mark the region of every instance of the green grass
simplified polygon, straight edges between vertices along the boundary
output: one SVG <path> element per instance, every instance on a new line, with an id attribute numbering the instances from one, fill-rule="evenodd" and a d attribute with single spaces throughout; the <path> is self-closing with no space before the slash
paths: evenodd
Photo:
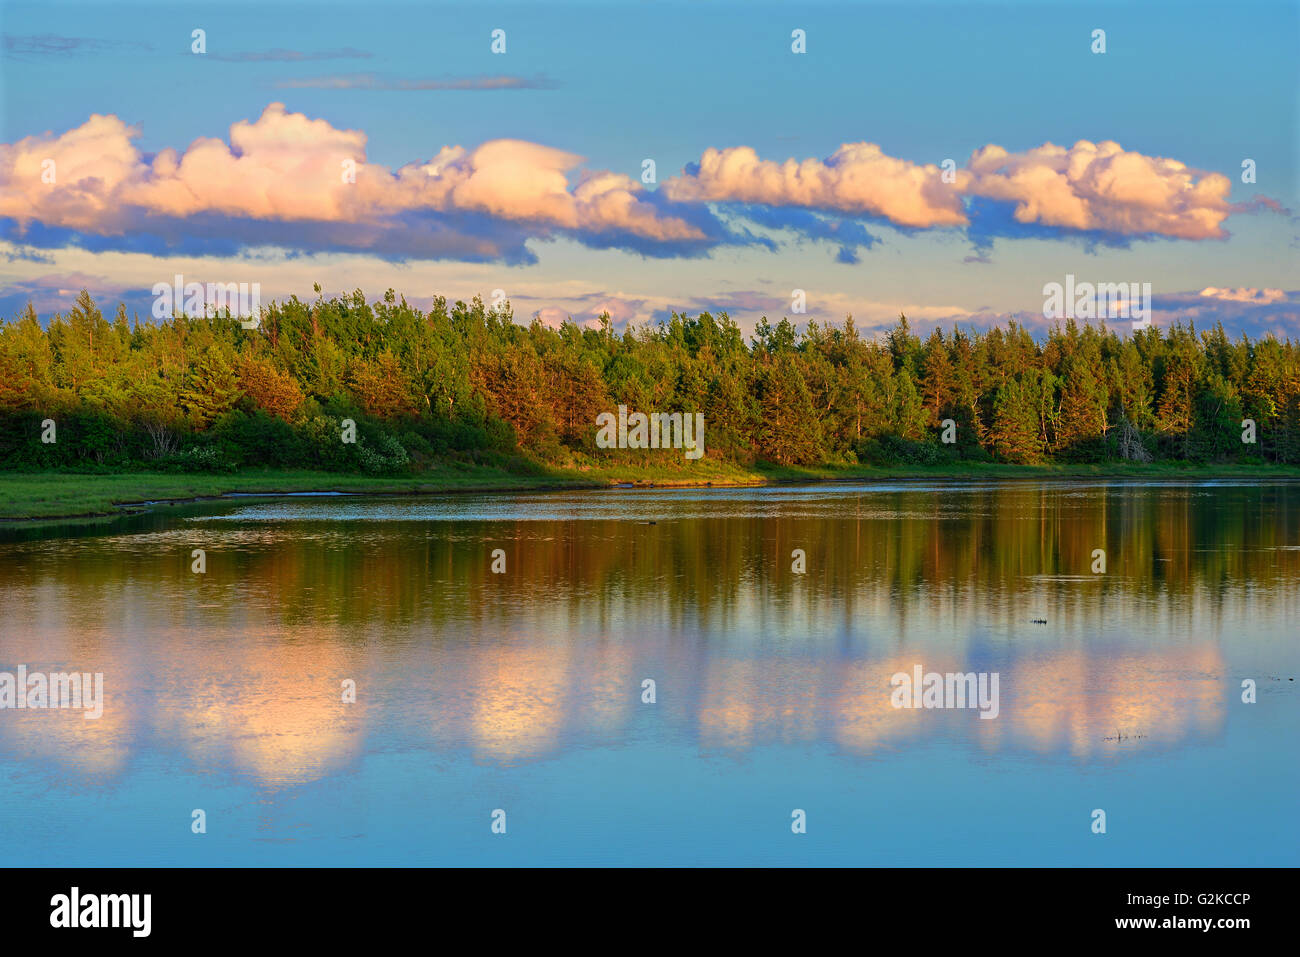
<path id="1" fill-rule="evenodd" d="M 268 494 L 305 491 L 333 491 L 371 494 L 523 489 L 587 484 L 555 476 L 519 475 L 495 468 L 484 467 L 468 470 L 449 468 L 411 477 L 378 477 L 296 470 L 256 469 L 230 474 L 182 474 L 145 472 L 112 474 L 38 473 L 0 473 L 0 520 L 97 516 L 115 513 L 122 506 L 158 501 L 185 500 L 216 497 L 231 492 Z"/>
<path id="2" fill-rule="evenodd" d="M 117 514 L 122 507 L 150 502 L 212 498 L 231 492 L 276 494 L 288 492 L 329 491 L 371 494 L 402 494 L 592 488 L 626 483 L 657 486 L 754 485 L 776 482 L 870 479 L 1029 478 L 1076 476 L 1300 478 L 1300 467 L 1268 465 L 1188 465 L 1179 463 L 1019 466 L 982 463 L 959 463 L 930 467 L 892 467 L 862 466 L 806 468 L 767 466 L 748 468 L 704 460 L 675 466 L 614 466 L 576 470 L 552 470 L 527 475 L 487 466 L 439 468 L 416 476 L 378 477 L 295 470 L 246 470 L 233 474 L 122 473 L 118 474 L 38 473 L 0 473 L 0 520 L 21 521 L 60 518 L 87 518 Z"/>

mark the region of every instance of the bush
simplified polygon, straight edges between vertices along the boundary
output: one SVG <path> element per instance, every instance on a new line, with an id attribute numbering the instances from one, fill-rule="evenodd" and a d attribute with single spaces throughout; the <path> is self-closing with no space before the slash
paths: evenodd
<path id="1" fill-rule="evenodd" d="M 409 462 L 408 453 L 397 438 L 385 431 L 377 431 L 369 441 L 360 435 L 354 448 L 361 466 L 364 470 L 373 474 L 391 473 L 404 468 Z"/>
<path id="2" fill-rule="evenodd" d="M 858 444 L 857 455 L 860 461 L 889 466 L 932 466 L 953 461 L 957 458 L 957 451 L 952 447 L 930 442 L 918 441 L 895 435 L 882 435 Z"/>
<path id="3" fill-rule="evenodd" d="M 261 410 L 250 413 L 237 410 L 228 413 L 218 420 L 211 433 L 226 453 L 227 457 L 237 462 L 280 467 L 300 466 L 308 459 L 302 438 L 288 423 Z"/>
<path id="4" fill-rule="evenodd" d="M 1116 443 L 1100 436 L 1079 440 L 1059 450 L 1056 457 L 1061 461 L 1074 462 L 1101 462 L 1117 456 Z"/>
<path id="5" fill-rule="evenodd" d="M 235 463 L 222 453 L 221 449 L 214 445 L 193 446 L 165 460 L 162 464 L 166 467 L 174 468 L 186 472 L 234 472 L 236 467 Z"/>

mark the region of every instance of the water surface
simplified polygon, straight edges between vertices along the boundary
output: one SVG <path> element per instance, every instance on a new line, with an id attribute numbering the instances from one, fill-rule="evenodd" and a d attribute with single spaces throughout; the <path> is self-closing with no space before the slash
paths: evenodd
<path id="1" fill-rule="evenodd" d="M 101 527 L 0 531 L 0 669 L 104 672 L 106 706 L 97 722 L 72 711 L 0 710 L 0 862 L 7 865 L 590 864 L 1185 865 L 1298 864 L 1300 484 L 1073 480 L 474 495 L 252 499 L 162 508 Z M 894 709 L 891 675 L 927 671 L 998 673 L 1000 711 Z M 1107 833 L 1091 833 L 1093 809 L 1107 812 Z M 207 833 L 191 833 L 192 810 L 206 812 Z M 806 812 L 807 834 L 791 833 L 793 810 Z M 1241 702 L 1243 679 L 1257 682 L 1256 703 Z M 506 811 L 506 834 L 491 833 L 494 810 Z M 206 573 L 191 571 L 193 549 L 206 551 Z M 806 553 L 806 572 L 792 571 L 793 550 Z M 655 681 L 655 703 L 643 702 L 644 680 Z M 350 678 L 357 701 L 341 700 Z"/>

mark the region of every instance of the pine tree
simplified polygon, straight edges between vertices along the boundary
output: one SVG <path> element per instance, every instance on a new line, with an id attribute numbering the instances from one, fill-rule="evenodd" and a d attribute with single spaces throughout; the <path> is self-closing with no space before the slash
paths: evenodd
<path id="1" fill-rule="evenodd" d="M 1196 351 L 1185 332 L 1175 328 L 1165 358 L 1157 416 L 1158 429 L 1168 437 L 1172 447 L 1185 457 L 1190 450 L 1194 411 L 1193 407 L 1199 371 Z"/>
<path id="2" fill-rule="evenodd" d="M 995 455 L 1004 461 L 1015 463 L 1035 463 L 1042 459 L 1043 446 L 1040 431 L 1037 408 L 1030 390 L 1020 380 L 1012 379 L 999 389 L 994 401 L 992 422 L 988 434 L 988 440 Z"/>
<path id="3" fill-rule="evenodd" d="M 938 426 L 941 420 L 951 416 L 957 393 L 957 385 L 947 345 L 940 330 L 936 329 L 927 341 L 922 360 L 923 372 L 921 390 L 923 402 L 928 414 L 928 421 L 931 426 Z"/>
<path id="4" fill-rule="evenodd" d="M 760 409 L 759 444 L 762 457 L 777 464 L 813 464 L 821 459 L 821 437 L 810 394 L 803 377 L 791 356 L 783 353 L 761 373 L 758 384 Z"/>
<path id="5" fill-rule="evenodd" d="M 203 430 L 218 417 L 232 408 L 241 395 L 237 377 L 232 364 L 218 348 L 208 348 L 201 355 L 191 370 L 180 396 L 181 404 L 197 428 Z"/>
<path id="6" fill-rule="evenodd" d="M 286 421 L 290 421 L 304 401 L 305 397 L 293 378 L 279 371 L 268 361 L 245 353 L 236 361 L 236 372 L 240 390 L 257 408 Z"/>
<path id="7" fill-rule="evenodd" d="M 1059 413 L 1056 429 L 1056 449 L 1061 450 L 1077 449 L 1088 442 L 1100 439 L 1105 429 L 1106 393 L 1094 364 L 1078 356 L 1066 359 L 1062 380 Z"/>

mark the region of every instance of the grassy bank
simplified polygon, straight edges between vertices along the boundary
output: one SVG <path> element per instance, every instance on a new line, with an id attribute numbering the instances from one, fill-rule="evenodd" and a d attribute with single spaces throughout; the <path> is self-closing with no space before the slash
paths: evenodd
<path id="1" fill-rule="evenodd" d="M 963 463 L 932 467 L 893 467 L 857 466 L 841 468 L 743 467 L 700 461 L 676 468 L 661 467 L 642 469 L 619 467 L 581 471 L 556 471 L 522 474 L 489 467 L 439 469 L 413 476 L 379 477 L 293 470 L 246 470 L 233 474 L 122 473 L 118 474 L 32 473 L 0 473 L 0 521 L 103 516 L 117 513 L 125 506 L 138 506 L 153 502 L 213 498 L 229 493 L 275 493 L 325 491 L 365 494 L 404 494 L 594 488 L 627 483 L 662 487 L 711 485 L 756 485 L 776 482 L 905 479 L 1042 478 L 1076 476 L 1104 477 L 1275 478 L 1300 479 L 1300 467 L 1264 465 L 1182 465 L 1177 463 L 1027 466 Z"/>

